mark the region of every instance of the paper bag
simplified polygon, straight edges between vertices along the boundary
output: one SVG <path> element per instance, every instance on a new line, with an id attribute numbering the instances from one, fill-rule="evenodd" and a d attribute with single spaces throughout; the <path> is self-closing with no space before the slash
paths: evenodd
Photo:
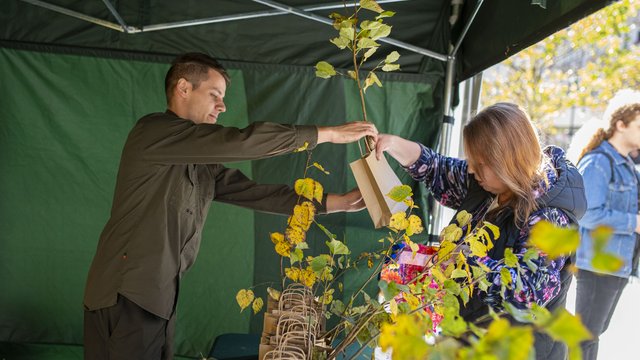
<path id="1" fill-rule="evenodd" d="M 354 161 L 350 165 L 358 186 L 361 192 L 368 211 L 376 229 L 389 225 L 392 214 L 402 211 L 406 211 L 408 207 L 404 202 L 397 202 L 385 195 L 390 192 L 393 187 L 398 186 L 402 184 L 397 176 L 391 168 L 384 156 L 381 160 L 377 160 L 373 151 L 359 160 Z"/>

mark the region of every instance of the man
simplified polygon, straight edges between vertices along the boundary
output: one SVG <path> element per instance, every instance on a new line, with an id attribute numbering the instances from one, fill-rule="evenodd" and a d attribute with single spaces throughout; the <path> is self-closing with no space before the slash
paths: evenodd
<path id="1" fill-rule="evenodd" d="M 185 54 L 177 58 L 168 72 L 165 81 L 168 110 L 164 113 L 153 113 L 140 119 L 130 133 L 123 149 L 110 219 L 103 230 L 88 276 L 84 299 L 85 313 L 84 338 L 86 359 L 172 359 L 174 351 L 173 344 L 176 308 L 180 278 L 194 263 L 201 239 L 201 232 L 211 200 L 234 204 L 257 210 L 285 214 L 289 214 L 299 197 L 286 185 L 259 185 L 244 176 L 240 171 L 223 167 L 224 162 L 258 159 L 291 152 L 306 145 L 311 148 L 323 142 L 344 143 L 353 142 L 365 136 L 376 136 L 377 131 L 371 123 L 357 122 L 335 127 L 296 126 L 271 123 L 256 123 L 242 129 L 216 125 L 218 116 L 227 109 L 223 101 L 229 78 L 223 67 L 214 59 L 204 54 Z M 358 189 L 342 195 L 328 194 L 324 204 L 316 204 L 320 212 L 355 211 L 365 207 Z"/>

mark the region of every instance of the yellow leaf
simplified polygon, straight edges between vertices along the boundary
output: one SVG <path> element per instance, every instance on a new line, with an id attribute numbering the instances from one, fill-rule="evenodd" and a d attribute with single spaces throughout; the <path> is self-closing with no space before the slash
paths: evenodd
<path id="1" fill-rule="evenodd" d="M 284 241 L 275 245 L 275 250 L 280 256 L 285 257 L 289 257 L 290 255 L 291 249 L 291 245 Z"/>
<path id="2" fill-rule="evenodd" d="M 412 294 L 406 292 L 402 294 L 403 298 L 406 300 L 409 305 L 411 309 L 417 309 L 420 305 L 420 301 L 417 297 Z"/>
<path id="3" fill-rule="evenodd" d="M 311 287 L 315 284 L 317 276 L 311 267 L 307 267 L 305 270 L 301 271 L 300 278 L 300 282 L 307 286 L 307 287 Z"/>
<path id="4" fill-rule="evenodd" d="M 328 175 L 329 173 L 330 175 L 330 172 L 326 170 L 325 170 L 323 166 L 316 162 L 315 161 L 312 165 L 324 173 Z"/>
<path id="5" fill-rule="evenodd" d="M 322 203 L 323 195 L 323 187 L 320 183 L 316 182 L 315 184 L 316 184 L 314 188 L 313 198 L 319 203 Z"/>
<path id="6" fill-rule="evenodd" d="M 309 143 L 307 142 L 305 142 L 303 146 L 293 151 L 295 152 L 299 152 L 304 151 L 308 149 Z"/>
<path id="7" fill-rule="evenodd" d="M 285 273 L 286 277 L 290 279 L 295 282 L 298 282 L 300 278 L 301 272 L 299 268 L 285 268 Z"/>
<path id="8" fill-rule="evenodd" d="M 457 246 L 453 243 L 449 241 L 443 241 L 440 245 L 438 251 L 438 258 L 441 260 L 446 261 L 451 255 L 456 247 Z"/>
<path id="9" fill-rule="evenodd" d="M 553 339 L 565 342 L 570 347 L 577 346 L 583 341 L 591 339 L 592 336 L 586 327 L 582 323 L 579 317 L 573 315 L 563 308 L 556 313 L 550 323 L 544 329 Z"/>
<path id="10" fill-rule="evenodd" d="M 281 293 L 281 292 L 277 290 L 270 287 L 267 287 L 267 292 L 270 297 L 275 300 L 279 300 Z"/>
<path id="11" fill-rule="evenodd" d="M 314 200 L 315 198 L 318 202 L 322 201 L 323 190 L 323 186 L 312 178 L 297 179 L 294 184 L 294 189 L 297 194 L 309 200 Z"/>
<path id="12" fill-rule="evenodd" d="M 307 231 L 314 219 L 315 215 L 315 206 L 310 202 L 306 201 L 301 204 L 294 207 L 293 216 L 289 218 L 289 227 L 300 227 L 302 230 Z"/>
<path id="13" fill-rule="evenodd" d="M 421 233 L 424 229 L 422 226 L 422 222 L 420 218 L 416 215 L 410 215 L 408 221 L 409 223 L 405 233 L 409 236 L 410 236 Z"/>
<path id="14" fill-rule="evenodd" d="M 262 308 L 264 304 L 262 298 L 255 298 L 255 300 L 253 302 L 252 307 L 254 314 L 257 314 Z"/>
<path id="15" fill-rule="evenodd" d="M 411 198 L 407 198 L 402 202 L 404 203 L 410 208 L 412 209 L 419 208 L 416 204 L 415 206 L 414 200 Z"/>
<path id="16" fill-rule="evenodd" d="M 364 0 L 360 1 L 360 6 L 363 8 L 373 11 L 377 13 L 381 13 L 384 11 L 378 3 L 374 0 Z"/>
<path id="17" fill-rule="evenodd" d="M 431 269 L 431 271 L 432 275 L 437 279 L 439 284 L 440 284 L 444 283 L 447 279 L 447 277 L 441 272 L 437 266 L 436 266 Z"/>
<path id="18" fill-rule="evenodd" d="M 248 289 L 240 289 L 236 295 L 236 300 L 242 311 L 250 305 L 254 299 L 254 294 L 252 290 Z"/>
<path id="19" fill-rule="evenodd" d="M 469 213 L 465 210 L 463 210 L 456 214 L 456 220 L 459 226 L 463 227 L 471 222 L 472 218 L 472 214 Z"/>
<path id="20" fill-rule="evenodd" d="M 372 258 L 368 258 L 367 261 L 367 266 L 369 269 L 373 267 L 374 264 Z"/>
<path id="21" fill-rule="evenodd" d="M 565 255 L 567 255 L 575 251 L 579 245 L 580 241 L 578 230 L 573 228 L 560 228 L 547 221 L 543 220 L 534 225 L 531 230 L 530 233 L 529 243 L 536 247 L 546 254 L 552 259 Z"/>
<path id="22" fill-rule="evenodd" d="M 395 299 L 391 299 L 389 303 L 390 305 L 390 310 L 393 315 L 397 315 L 398 313 L 398 305 Z"/>
<path id="23" fill-rule="evenodd" d="M 473 256 L 482 257 L 486 256 L 487 254 L 487 246 L 481 241 L 474 237 L 468 237 L 467 239 L 471 252 Z"/>
<path id="24" fill-rule="evenodd" d="M 295 245 L 299 244 L 305 241 L 306 235 L 306 233 L 299 228 L 288 227 L 285 231 L 286 239 L 291 243 Z"/>
<path id="25" fill-rule="evenodd" d="M 270 236 L 271 241 L 275 244 L 277 244 L 284 241 L 284 235 L 281 233 L 277 233 L 271 233 Z"/>
<path id="26" fill-rule="evenodd" d="M 403 230 L 407 228 L 409 224 L 409 220 L 406 217 L 406 213 L 402 211 L 403 212 L 398 212 L 392 215 L 389 226 L 392 229 L 399 231 Z"/>
<path id="27" fill-rule="evenodd" d="M 413 242 L 407 238 L 407 243 L 411 249 L 412 251 L 412 259 L 415 258 L 416 255 L 419 249 L 419 245 Z"/>
<path id="28" fill-rule="evenodd" d="M 449 242 L 454 243 L 458 241 L 462 235 L 462 229 L 455 224 L 450 224 L 442 230 L 441 236 L 443 240 Z"/>

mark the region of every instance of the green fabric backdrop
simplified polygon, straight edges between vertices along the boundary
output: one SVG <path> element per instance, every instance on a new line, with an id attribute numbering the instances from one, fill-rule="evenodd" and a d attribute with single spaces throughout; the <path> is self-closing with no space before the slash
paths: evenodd
<path id="1" fill-rule="evenodd" d="M 129 59 L 115 59 L 0 48 L 0 95 L 0 285 L 0 342 L 19 343 L 82 344 L 82 298 L 86 274 L 97 244 L 98 236 L 108 217 L 120 153 L 128 132 L 137 119 L 146 113 L 164 110 L 163 78 L 168 67 L 167 63 Z M 264 293 L 264 283 L 278 281 L 279 261 L 268 238 L 269 232 L 283 230 L 286 218 L 215 203 L 209 214 L 198 261 L 182 282 L 178 313 L 177 353 L 189 356 L 206 355 L 215 337 L 221 333 L 260 331 L 261 314 L 251 320 L 249 312 L 240 313 L 235 301 L 236 290 L 257 284 L 257 293 Z M 328 125 L 359 119 L 359 103 L 351 84 L 340 79 L 322 80 L 314 76 L 313 69 L 302 67 L 228 63 L 232 80 L 226 98 L 228 111 L 221 119 L 222 124 L 242 127 L 254 121 Z M 442 74 L 437 72 L 424 75 L 379 75 L 386 87 L 368 90 L 368 114 L 381 131 L 395 133 L 432 145 L 435 140 L 441 115 Z M 317 148 L 312 156 L 332 173 L 328 176 L 311 172 L 330 192 L 342 192 L 356 186 L 347 164 L 360 156 L 356 145 L 343 146 L 328 144 Z M 385 231 L 374 231 L 366 212 L 325 216 L 320 221 L 345 240 L 355 254 L 375 248 Z M 250 163 L 230 164 L 261 182 L 292 184 L 303 172 L 305 154 L 294 154 Z M 345 278 L 345 292 L 353 291 L 367 272 L 362 270 Z M 314 251 L 324 251 L 324 238 L 314 231 L 309 241 Z M 6 344 L 0 344 L 0 357 L 9 355 Z"/>

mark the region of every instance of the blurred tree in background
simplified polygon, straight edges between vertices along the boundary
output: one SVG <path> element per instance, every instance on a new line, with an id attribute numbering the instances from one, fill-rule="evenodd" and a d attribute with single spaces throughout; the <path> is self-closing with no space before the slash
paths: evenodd
<path id="1" fill-rule="evenodd" d="M 580 108 L 585 108 L 594 113 L 601 113 L 606 106 L 607 100 L 619 89 L 628 87 L 640 90 L 640 48 L 638 32 L 640 1 L 634 0 L 622 0 L 603 9 L 511 57 L 498 65 L 485 72 L 482 89 L 482 102 L 486 105 L 501 101 L 515 102 L 526 108 L 533 120 L 548 138 L 558 132 L 557 121 L 560 114 Z M 570 136 L 574 129 L 569 129 Z"/>

